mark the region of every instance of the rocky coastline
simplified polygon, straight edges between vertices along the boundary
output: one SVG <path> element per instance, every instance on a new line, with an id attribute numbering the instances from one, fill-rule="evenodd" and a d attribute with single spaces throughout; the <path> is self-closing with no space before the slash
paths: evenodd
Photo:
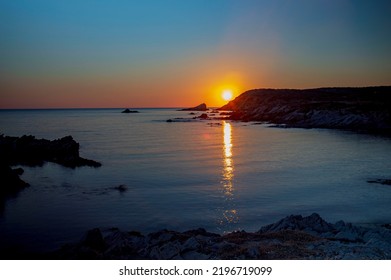
<path id="1" fill-rule="evenodd" d="M 275 124 L 285 127 L 310 128 L 325 128 L 342 129 L 366 132 L 378 134 L 384 134 L 391 135 L 391 114 L 389 108 L 391 108 L 391 86 L 384 86 L 382 87 L 346 88 L 326 88 L 306 89 L 302 90 L 296 89 L 256 89 L 247 91 L 218 110 L 231 111 L 227 118 L 231 120 L 263 122 Z"/>
<path id="2" fill-rule="evenodd" d="M 163 260 L 234 259 L 318 259 L 322 260 L 331 259 L 391 259 L 391 226 L 388 224 L 380 226 L 362 227 L 341 221 L 334 224 L 327 222 L 315 213 L 306 217 L 299 215 L 291 215 L 275 223 L 262 227 L 256 232 L 250 233 L 243 231 L 232 232 L 224 235 L 208 232 L 204 229 L 198 229 L 182 232 L 163 230 L 145 235 L 135 231 L 125 232 L 115 228 L 109 229 L 100 229 L 96 228 L 88 231 L 79 243 L 65 245 L 57 251 L 46 256 L 47 258 L 60 259 L 154 259 Z"/>

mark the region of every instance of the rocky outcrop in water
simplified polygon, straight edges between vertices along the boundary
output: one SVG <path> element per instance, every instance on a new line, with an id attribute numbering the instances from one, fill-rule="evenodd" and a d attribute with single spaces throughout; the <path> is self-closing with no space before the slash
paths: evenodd
<path id="1" fill-rule="evenodd" d="M 15 165 L 19 164 L 31 166 L 41 166 L 45 162 L 53 162 L 64 166 L 73 168 L 82 166 L 101 167 L 100 163 L 95 161 L 83 158 L 79 156 L 79 144 L 70 135 L 56 140 L 37 139 L 33 136 L 12 137 L 0 135 L 0 156 L 2 160 L 10 165 Z"/>
<path id="2" fill-rule="evenodd" d="M 0 193 L 0 199 L 6 196 L 13 195 L 17 194 L 19 191 L 30 185 L 18 177 L 23 174 L 24 170 L 22 168 L 12 169 L 11 167 L 4 163 L 0 163 L 0 178 L 1 182 Z"/>
<path id="3" fill-rule="evenodd" d="M 164 230 L 144 235 L 138 232 L 124 232 L 117 229 L 102 230 L 98 229 L 90 230 L 79 243 L 65 246 L 50 256 L 51 258 L 64 259 L 157 259 L 161 260 L 178 259 L 188 259 L 192 260 L 199 259 L 391 259 L 391 230 L 386 227 L 376 227 L 366 228 L 353 225 L 342 221 L 332 224 L 325 221 L 317 214 L 312 214 L 311 216 L 303 217 L 299 215 L 291 215 L 275 223 L 262 227 L 258 232 L 248 233 L 244 231 L 234 232 L 224 235 L 207 232 L 204 228 L 182 232 Z"/>
<path id="4" fill-rule="evenodd" d="M 204 113 L 199 116 L 194 118 L 197 119 L 201 119 L 206 120 L 204 119 L 209 119 L 209 118 L 208 114 Z"/>
<path id="5" fill-rule="evenodd" d="M 135 110 L 126 109 L 121 112 L 122 113 L 139 113 L 139 111 Z"/>
<path id="6" fill-rule="evenodd" d="M 37 139 L 33 136 L 12 137 L 0 135 L 0 181 L 1 179 L 0 198 L 10 194 L 14 194 L 29 185 L 18 177 L 24 172 L 22 168 L 12 169 L 10 166 L 16 165 L 41 166 L 46 162 L 53 162 L 64 166 L 73 168 L 83 166 L 100 167 L 101 163 L 91 160 L 83 158 L 79 156 L 79 144 L 70 135 L 56 140 Z"/>
<path id="7" fill-rule="evenodd" d="M 232 112 L 228 118 L 233 120 L 248 121 L 256 121 L 267 122 L 277 124 L 283 124 L 289 127 L 316 128 L 330 128 L 345 129 L 369 132 L 391 134 L 391 114 L 389 108 L 391 108 L 391 87 L 367 87 L 365 88 L 324 88 L 300 90 L 294 89 L 256 89 L 245 92 L 235 99 L 218 110 L 227 110 Z"/>
<path id="8" fill-rule="evenodd" d="M 206 104 L 204 103 L 203 103 L 199 105 L 194 107 L 182 109 L 179 111 L 207 111 L 208 109 Z"/>
<path id="9" fill-rule="evenodd" d="M 385 185 L 391 185 L 391 179 L 376 179 L 374 180 L 367 180 L 368 183 L 375 183 Z"/>

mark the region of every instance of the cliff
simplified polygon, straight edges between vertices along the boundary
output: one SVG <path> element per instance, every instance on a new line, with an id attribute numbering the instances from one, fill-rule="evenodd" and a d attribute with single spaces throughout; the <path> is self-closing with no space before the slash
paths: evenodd
<path id="1" fill-rule="evenodd" d="M 347 88 L 328 88 L 306 89 L 302 90 L 294 89 L 256 89 L 247 91 L 218 110 L 223 110 L 232 111 L 228 118 L 233 120 L 250 121 L 259 121 L 285 125 L 289 127 L 316 128 L 333 128 L 354 130 L 391 134 L 391 117 L 390 113 L 391 103 L 391 86 L 383 87 Z"/>

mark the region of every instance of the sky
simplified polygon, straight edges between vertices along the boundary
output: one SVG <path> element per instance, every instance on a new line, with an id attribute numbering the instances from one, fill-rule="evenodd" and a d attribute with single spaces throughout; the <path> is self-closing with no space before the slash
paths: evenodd
<path id="1" fill-rule="evenodd" d="M 333 86 L 360 86 L 391 85 L 391 1 L 331 0 L 144 0 L 0 0 L 0 108 L 105 108 L 180 107 L 194 106 L 204 102 L 209 106 L 220 106 L 226 103 L 221 97 L 223 90 L 232 90 L 235 96 L 247 90 L 255 88 L 309 88 Z"/>

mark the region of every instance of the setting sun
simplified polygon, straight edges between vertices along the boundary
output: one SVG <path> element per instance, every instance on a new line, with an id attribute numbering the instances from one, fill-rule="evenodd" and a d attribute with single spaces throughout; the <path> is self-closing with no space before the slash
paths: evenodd
<path id="1" fill-rule="evenodd" d="M 232 90 L 224 90 L 222 94 L 222 98 L 227 101 L 230 101 L 232 99 L 233 95 Z"/>

